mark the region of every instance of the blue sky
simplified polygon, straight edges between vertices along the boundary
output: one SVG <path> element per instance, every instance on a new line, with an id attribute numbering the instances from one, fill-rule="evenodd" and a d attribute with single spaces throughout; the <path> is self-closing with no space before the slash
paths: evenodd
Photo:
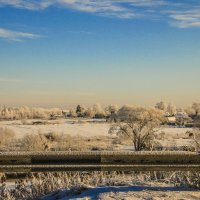
<path id="1" fill-rule="evenodd" d="M 14 0 L 0 0 L 0 105 L 57 106 L 70 107 L 79 103 L 88 106 L 94 103 L 98 102 L 104 105 L 109 104 L 126 104 L 151 105 L 160 100 L 171 102 L 181 106 L 185 106 L 200 99 L 199 87 L 200 83 L 199 75 L 200 71 L 200 0 L 179 0 L 175 1 L 169 0 L 90 0 L 40 0 L 36 1 Z"/>

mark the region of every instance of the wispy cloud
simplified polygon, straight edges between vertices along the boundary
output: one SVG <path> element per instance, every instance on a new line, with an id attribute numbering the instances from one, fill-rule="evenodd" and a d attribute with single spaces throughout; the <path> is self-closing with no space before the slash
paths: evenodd
<path id="1" fill-rule="evenodd" d="M 172 18 L 172 22 L 171 24 L 180 28 L 185 28 L 200 27 L 200 7 L 199 9 L 195 9 L 184 11 L 180 12 L 182 11 L 172 11 L 170 15 L 171 20 Z"/>
<path id="2" fill-rule="evenodd" d="M 15 31 L 3 28 L 0 28 L 0 38 L 12 41 L 23 41 L 25 39 L 31 39 L 38 38 L 41 36 L 32 33 L 22 32 Z"/>
<path id="3" fill-rule="evenodd" d="M 93 13 L 102 16 L 121 18 L 125 19 L 144 18 L 151 19 L 158 18 L 163 19 L 167 21 L 174 26 L 182 28 L 200 27 L 200 0 L 179 0 L 175 1 L 171 0 L 37 0 L 39 1 L 31 0 L 0 0 L 0 6 L 10 6 L 21 9 L 40 10 L 45 9 L 51 6 L 56 6 L 58 7 L 71 9 L 83 12 Z"/>
<path id="4" fill-rule="evenodd" d="M 47 8 L 49 6 L 53 3 L 53 1 L 43 0 L 37 0 L 39 1 L 31 0 L 0 0 L 0 6 L 10 6 L 23 9 L 35 10 Z"/>

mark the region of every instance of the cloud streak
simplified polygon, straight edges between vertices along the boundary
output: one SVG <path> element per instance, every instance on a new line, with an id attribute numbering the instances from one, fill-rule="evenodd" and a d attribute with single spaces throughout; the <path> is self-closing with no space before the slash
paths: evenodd
<path id="1" fill-rule="evenodd" d="M 0 38 L 12 41 L 22 41 L 26 39 L 33 39 L 38 38 L 41 36 L 31 33 L 23 32 L 15 31 L 3 28 L 0 27 Z"/>
<path id="2" fill-rule="evenodd" d="M 196 9 L 179 12 L 180 11 L 174 11 L 170 14 L 170 18 L 174 20 L 172 20 L 172 25 L 176 26 L 180 28 L 187 28 L 200 27 L 200 8 L 198 9 Z"/>
<path id="3" fill-rule="evenodd" d="M 181 28 L 185 28 L 200 27 L 200 0 L 179 0 L 175 1 L 171 0 L 100 0 L 39 0 L 38 1 L 32 0 L 0 0 L 0 6 L 9 6 L 21 9 L 38 10 L 47 9 L 48 7 L 55 6 L 57 7 L 71 9 L 83 12 L 93 13 L 102 16 L 119 18 L 126 19 L 134 19 L 143 18 L 152 19 L 157 18 L 165 20 L 174 26 Z"/>

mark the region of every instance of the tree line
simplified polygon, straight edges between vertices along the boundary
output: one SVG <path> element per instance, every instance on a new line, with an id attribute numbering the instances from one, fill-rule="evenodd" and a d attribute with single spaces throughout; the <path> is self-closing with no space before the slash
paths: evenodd
<path id="1" fill-rule="evenodd" d="M 119 106 L 115 105 L 110 105 L 104 108 L 99 104 L 94 104 L 92 107 L 86 108 L 84 106 L 78 105 L 74 108 L 66 111 L 60 108 L 42 108 L 20 107 L 5 107 L 7 106 L 0 107 L 0 120 L 10 120 L 33 119 L 49 119 L 55 117 L 55 116 L 60 117 L 74 117 L 97 118 L 104 118 L 112 120 L 115 120 L 116 117 L 119 113 L 120 109 L 129 109 L 130 105 L 125 105 L 120 108 Z M 162 101 L 157 103 L 156 102 L 155 109 L 159 110 L 163 112 L 163 115 L 170 117 L 171 116 L 179 116 L 176 114 L 180 114 L 180 117 L 187 117 L 187 116 L 191 118 L 192 119 L 198 118 L 200 115 L 200 103 L 193 103 L 190 107 L 189 105 L 186 109 L 176 108 L 176 106 L 170 103 L 168 104 Z"/>

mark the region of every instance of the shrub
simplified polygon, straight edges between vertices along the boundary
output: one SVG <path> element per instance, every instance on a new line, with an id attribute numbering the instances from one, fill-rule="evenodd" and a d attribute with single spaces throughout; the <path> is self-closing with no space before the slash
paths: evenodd
<path id="1" fill-rule="evenodd" d="M 0 142 L 0 146 L 6 146 L 12 143 L 15 139 L 15 132 L 13 130 L 6 128 L 0 128 L 0 139 L 1 137 Z"/>
<path id="2" fill-rule="evenodd" d="M 40 151 L 47 150 L 49 147 L 49 142 L 47 138 L 46 139 L 45 135 L 41 134 L 28 134 L 30 135 L 26 135 L 21 141 L 21 150 L 30 151 Z"/>

